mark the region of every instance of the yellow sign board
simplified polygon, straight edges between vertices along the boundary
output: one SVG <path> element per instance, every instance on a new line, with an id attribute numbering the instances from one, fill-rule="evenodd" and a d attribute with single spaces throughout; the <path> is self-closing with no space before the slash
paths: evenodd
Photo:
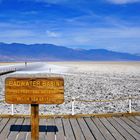
<path id="1" fill-rule="evenodd" d="M 14 104 L 60 104 L 64 102 L 64 79 L 59 77 L 55 77 L 39 78 L 27 78 L 7 77 L 5 81 L 5 99 L 7 103 Z"/>

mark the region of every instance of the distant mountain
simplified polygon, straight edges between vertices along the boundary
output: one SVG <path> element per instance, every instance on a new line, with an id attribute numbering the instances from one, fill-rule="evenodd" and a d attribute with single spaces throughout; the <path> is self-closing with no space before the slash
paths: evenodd
<path id="1" fill-rule="evenodd" d="M 140 56 L 140 53 L 137 53 L 134 55 L 139 56 Z"/>
<path id="2" fill-rule="evenodd" d="M 140 56 L 136 55 L 131 55 L 133 54 L 115 52 L 103 49 L 92 49 L 88 50 L 80 49 L 74 49 L 61 46 L 58 46 L 50 44 L 33 44 L 29 45 L 16 43 L 8 44 L 4 43 L 0 43 L 0 61 L 140 61 Z"/>

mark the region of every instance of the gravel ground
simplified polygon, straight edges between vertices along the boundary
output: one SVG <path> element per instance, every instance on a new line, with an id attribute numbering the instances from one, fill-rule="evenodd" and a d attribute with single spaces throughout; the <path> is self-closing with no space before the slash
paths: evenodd
<path id="1" fill-rule="evenodd" d="M 22 71 L 22 76 L 26 76 L 27 77 L 29 75 L 35 77 L 57 76 L 64 77 L 65 85 L 65 103 L 60 105 L 40 105 L 40 113 L 43 114 L 71 114 L 71 99 L 74 98 L 84 100 L 99 100 L 114 99 L 118 98 L 129 97 L 129 95 L 134 96 L 139 96 L 140 98 L 140 74 L 138 68 L 140 68 L 140 65 L 139 67 L 137 66 L 132 72 L 132 66 L 130 66 L 131 67 L 131 71 L 124 72 L 121 68 L 118 68 L 122 71 L 117 71 L 116 69 L 112 71 L 107 71 L 107 69 L 103 70 L 104 69 L 100 70 L 101 67 L 98 64 L 99 70 L 99 71 L 92 69 L 88 70 L 78 69 L 74 68 L 74 69 L 63 74 L 50 74 L 46 73 L 30 74 L 23 74 L 23 72 Z M 88 114 L 92 113 L 123 112 L 127 112 L 129 107 L 128 106 L 128 100 L 119 100 L 121 101 L 107 102 L 106 103 L 100 102 L 92 102 L 94 103 L 88 102 L 88 103 L 76 101 L 75 104 L 75 113 L 79 113 Z M 29 105 L 14 105 L 14 112 L 18 114 L 22 113 L 27 114 L 31 111 L 30 110 Z M 4 114 L 11 113 L 11 105 L 4 103 L 0 103 L 0 114 Z M 0 78 L 0 99 L 4 99 L 4 81 L 5 77 L 10 76 L 11 76 L 11 73 L 10 75 L 2 76 Z M 132 111 L 140 111 L 140 100 L 134 100 L 133 98 L 132 103 Z M 17 74 L 12 74 L 13 77 L 14 76 L 21 76 L 19 73 Z M 129 67 L 128 65 L 127 68 L 129 68 Z M 124 70 L 124 65 L 123 68 Z"/>

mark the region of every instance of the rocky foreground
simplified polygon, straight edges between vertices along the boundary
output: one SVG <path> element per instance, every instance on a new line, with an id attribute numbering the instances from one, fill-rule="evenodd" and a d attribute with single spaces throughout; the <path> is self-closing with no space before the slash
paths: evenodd
<path id="1" fill-rule="evenodd" d="M 65 103 L 60 105 L 40 105 L 40 113 L 43 114 L 71 114 L 71 102 L 72 98 L 74 98 L 82 100 L 104 100 L 122 98 L 120 99 L 125 98 L 130 96 L 135 97 L 140 97 L 140 81 L 140 76 L 138 72 L 126 73 L 119 72 L 95 71 L 79 71 L 73 70 L 73 71 L 61 74 L 51 74 L 47 73 L 29 74 L 32 76 L 42 77 L 51 76 L 59 76 L 64 78 L 65 84 Z M 127 112 L 129 107 L 128 106 L 128 100 L 118 100 L 120 101 L 108 102 L 87 102 L 75 101 L 75 113 L 77 114 L 81 113 L 85 114 L 96 113 L 117 112 Z M 30 109 L 28 105 L 14 105 L 14 112 L 20 114 L 28 114 Z M 11 105 L 4 103 L 0 103 L 0 113 L 4 114 L 11 113 Z M 0 77 L 0 99 L 4 99 L 4 81 L 5 77 L 10 76 L 8 75 Z M 134 98 L 132 101 L 132 111 L 140 111 L 140 98 L 136 100 Z M 12 74 L 12 76 L 18 76 L 21 74 Z M 22 76 L 28 76 L 28 74 L 23 74 L 22 72 Z"/>

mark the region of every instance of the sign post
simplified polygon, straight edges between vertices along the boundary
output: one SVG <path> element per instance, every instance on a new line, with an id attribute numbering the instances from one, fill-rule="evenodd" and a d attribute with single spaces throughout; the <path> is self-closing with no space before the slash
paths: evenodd
<path id="1" fill-rule="evenodd" d="M 5 99 L 7 103 L 14 104 L 31 104 L 31 140 L 39 140 L 39 104 L 62 104 L 64 101 L 64 79 L 59 77 L 40 78 L 32 78 L 18 77 L 20 78 L 14 77 L 7 77 L 5 81 Z"/>
<path id="2" fill-rule="evenodd" d="M 39 140 L 39 105 L 37 104 L 31 104 L 31 136 L 32 140 Z"/>

